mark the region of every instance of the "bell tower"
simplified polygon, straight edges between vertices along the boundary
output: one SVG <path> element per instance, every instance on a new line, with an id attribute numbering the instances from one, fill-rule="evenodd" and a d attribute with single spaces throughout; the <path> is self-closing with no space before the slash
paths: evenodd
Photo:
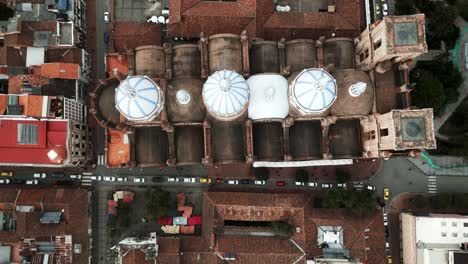
<path id="1" fill-rule="evenodd" d="M 387 16 L 371 25 L 362 33 L 359 38 L 355 39 L 356 45 L 355 53 L 357 68 L 368 71 L 374 69 L 379 73 L 383 73 L 389 70 L 393 63 L 402 63 L 412 59 L 428 51 L 425 35 L 425 18 L 424 14 L 416 14 L 418 15 L 400 16 Z"/>

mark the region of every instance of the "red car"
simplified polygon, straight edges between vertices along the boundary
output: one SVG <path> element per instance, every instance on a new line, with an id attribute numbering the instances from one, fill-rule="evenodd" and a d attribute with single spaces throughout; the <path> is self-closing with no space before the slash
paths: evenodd
<path id="1" fill-rule="evenodd" d="M 216 183 L 223 183 L 223 179 L 221 178 L 216 178 Z"/>
<path id="2" fill-rule="evenodd" d="M 282 187 L 287 185 L 285 181 L 277 181 L 276 184 L 278 187 Z"/>

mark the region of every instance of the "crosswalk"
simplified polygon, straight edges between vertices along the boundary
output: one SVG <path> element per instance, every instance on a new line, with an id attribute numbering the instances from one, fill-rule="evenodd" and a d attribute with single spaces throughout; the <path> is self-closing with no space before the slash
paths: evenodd
<path id="1" fill-rule="evenodd" d="M 106 165 L 105 155 L 101 154 L 99 156 L 98 154 L 98 158 L 97 162 L 98 160 L 98 165 Z"/>
<path id="2" fill-rule="evenodd" d="M 427 177 L 428 183 L 427 181 L 428 189 L 428 193 L 437 193 L 437 176 L 434 176 L 432 175 Z"/>
<path id="3" fill-rule="evenodd" d="M 81 179 L 83 187 L 84 186 L 90 186 L 92 185 L 92 181 L 91 177 L 93 177 L 88 175 L 83 175 L 82 179 Z"/>

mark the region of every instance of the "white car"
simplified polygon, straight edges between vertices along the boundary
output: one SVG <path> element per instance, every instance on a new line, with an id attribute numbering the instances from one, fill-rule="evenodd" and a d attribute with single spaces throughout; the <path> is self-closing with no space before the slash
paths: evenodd
<path id="1" fill-rule="evenodd" d="M 304 186 L 307 184 L 305 182 L 295 181 L 295 185 L 298 186 Z"/>
<path id="2" fill-rule="evenodd" d="M 366 186 L 367 189 L 371 191 L 375 191 L 377 189 L 373 186 L 367 185 L 369 186 Z"/>
<path id="3" fill-rule="evenodd" d="M 264 180 L 255 180 L 254 183 L 256 185 L 265 185 L 266 181 Z"/>
<path id="4" fill-rule="evenodd" d="M 77 179 L 78 180 L 82 178 L 82 175 L 70 175 L 70 178 L 73 179 Z"/>
<path id="5" fill-rule="evenodd" d="M 179 182 L 179 178 L 175 177 L 168 177 L 168 182 Z"/>
<path id="6" fill-rule="evenodd" d="M 35 178 L 42 178 L 42 179 L 46 178 L 46 173 L 34 173 L 33 176 Z"/>
<path id="7" fill-rule="evenodd" d="M 145 182 L 145 178 L 134 178 L 134 180 L 132 180 L 136 183 L 144 183 Z"/>
<path id="8" fill-rule="evenodd" d="M 195 183 L 196 179 L 195 181 L 195 178 L 191 177 L 193 178 L 185 177 L 183 179 L 184 184 L 185 183 Z"/>
<path id="9" fill-rule="evenodd" d="M 347 184 L 346 186 L 346 183 L 339 183 L 338 182 L 337 187 L 342 188 L 346 188 Z"/>
<path id="10" fill-rule="evenodd" d="M 0 184 L 9 184 L 10 182 L 10 180 L 8 179 L 0 179 Z"/>
<path id="11" fill-rule="evenodd" d="M 387 226 L 388 224 L 388 217 L 386 212 L 383 213 L 384 226 Z"/>
<path id="12" fill-rule="evenodd" d="M 105 11 L 107 12 L 104 12 L 104 22 L 107 23 L 105 24 L 110 23 L 110 17 L 109 12 Z"/>
<path id="13" fill-rule="evenodd" d="M 104 176 L 103 179 L 105 181 L 115 181 L 115 177 L 113 176 Z"/>
<path id="14" fill-rule="evenodd" d="M 119 182 L 127 182 L 128 181 L 127 177 L 118 177 L 117 180 Z"/>
<path id="15" fill-rule="evenodd" d="M 383 12 L 382 12 L 384 16 L 387 16 L 388 14 L 388 4 L 384 3 L 382 6 Z"/>
<path id="16" fill-rule="evenodd" d="M 317 187 L 318 185 L 318 183 L 316 182 L 308 182 L 308 186 L 311 187 Z"/>
<path id="17" fill-rule="evenodd" d="M 26 184 L 29 185 L 36 185 L 40 182 L 36 179 L 34 180 L 30 180 L 26 181 Z"/>
<path id="18" fill-rule="evenodd" d="M 228 180 L 227 183 L 230 184 L 235 185 L 239 184 L 239 181 L 237 180 Z"/>
<path id="19" fill-rule="evenodd" d="M 333 184 L 329 183 L 324 183 L 320 186 L 323 188 L 327 188 L 328 189 L 333 187 Z"/>
<path id="20" fill-rule="evenodd" d="M 97 181 L 101 181 L 102 179 L 102 177 L 100 176 L 91 176 L 91 178 L 90 176 L 91 180 Z"/>

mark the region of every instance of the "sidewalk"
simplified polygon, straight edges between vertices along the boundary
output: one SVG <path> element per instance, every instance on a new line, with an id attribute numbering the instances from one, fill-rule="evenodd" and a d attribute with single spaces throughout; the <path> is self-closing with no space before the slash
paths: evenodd
<path id="1" fill-rule="evenodd" d="M 444 176 L 468 176 L 468 167 L 461 168 L 439 169 L 433 168 L 427 164 L 425 160 L 421 158 L 407 158 L 410 162 L 427 175 Z M 462 166 L 466 164 L 468 166 L 468 162 L 462 157 L 450 156 L 430 156 L 434 163 L 442 167 L 451 167 Z"/>

